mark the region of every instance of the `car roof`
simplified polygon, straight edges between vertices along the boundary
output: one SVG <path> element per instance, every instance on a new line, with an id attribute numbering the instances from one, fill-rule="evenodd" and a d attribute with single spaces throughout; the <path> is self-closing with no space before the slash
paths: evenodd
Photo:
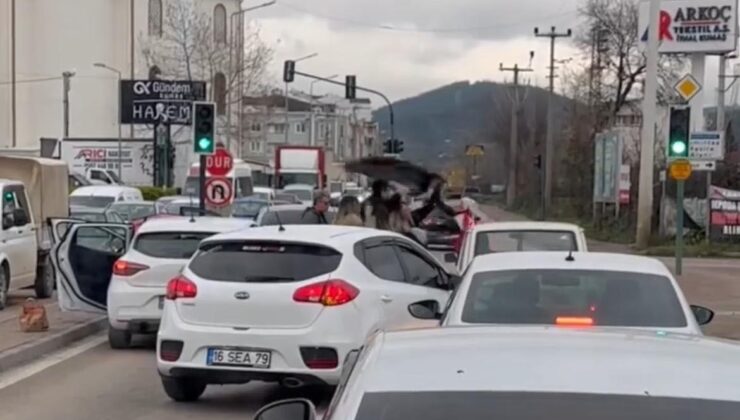
<path id="1" fill-rule="evenodd" d="M 281 204 L 277 205 L 274 205 L 269 207 L 268 212 L 291 211 L 300 210 L 304 210 L 306 209 L 306 205 L 302 204 Z"/>
<path id="2" fill-rule="evenodd" d="M 174 217 L 153 218 L 148 220 L 142 224 L 137 233 L 167 232 L 180 231 L 189 232 L 227 232 L 242 229 L 249 227 L 249 223 L 244 221 L 244 219 L 232 218 L 211 217 L 207 216 L 190 218 L 192 217 L 172 216 Z"/>
<path id="3" fill-rule="evenodd" d="M 288 184 L 290 185 L 286 185 L 283 189 L 283 191 L 298 190 L 311 190 L 313 191 L 315 189 L 313 185 L 305 184 Z"/>
<path id="4" fill-rule="evenodd" d="M 373 363 L 361 379 L 364 392 L 403 391 L 516 391 L 637 395 L 734 400 L 740 400 L 740 346 L 728 341 L 678 333 L 636 330 L 571 329 L 548 326 L 521 327 L 467 327 L 441 328 L 382 333 L 377 338 L 377 348 L 371 348 Z"/>
<path id="5" fill-rule="evenodd" d="M 87 206 L 71 205 L 70 208 L 70 212 L 79 213 L 103 213 L 107 211 L 109 209 L 106 207 L 95 207 Z"/>
<path id="6" fill-rule="evenodd" d="M 498 222 L 484 223 L 476 225 L 474 232 L 501 231 L 521 230 L 548 231 L 579 231 L 582 229 L 577 225 L 568 223 L 552 222 L 520 221 L 516 222 Z"/>
<path id="7" fill-rule="evenodd" d="M 210 241 L 257 240 L 272 240 L 307 243 L 313 243 L 339 247 L 365 239 L 378 236 L 392 236 L 403 237 L 400 235 L 392 232 L 360 227 L 333 225 L 315 225 L 284 225 L 284 231 L 280 231 L 278 226 L 269 226 L 257 227 L 216 235 L 206 239 Z"/>
<path id="8" fill-rule="evenodd" d="M 670 272 L 662 262 L 654 258 L 627 254 L 588 252 L 574 252 L 569 254 L 573 257 L 573 261 L 567 261 L 569 253 L 548 251 L 542 252 L 506 252 L 486 254 L 475 257 L 470 268 L 471 272 L 531 269 L 564 269 L 636 272 L 668 276 Z"/>
<path id="9" fill-rule="evenodd" d="M 99 185 L 92 185 L 90 186 L 83 186 L 76 189 L 71 193 L 71 196 L 113 196 L 117 195 L 122 192 L 130 192 L 135 191 L 141 193 L 138 189 L 132 187 L 116 185 L 107 185 L 103 186 Z"/>
<path id="10" fill-rule="evenodd" d="M 121 206 L 142 205 L 146 205 L 153 206 L 154 202 L 152 201 L 140 200 L 137 200 L 133 201 L 121 201 L 112 203 L 108 206 L 115 207 Z"/>
<path id="11" fill-rule="evenodd" d="M 274 189 L 269 187 L 255 186 L 254 188 L 253 186 L 253 191 L 258 192 L 274 192 Z"/>
<path id="12" fill-rule="evenodd" d="M 253 195 L 253 196 L 244 197 L 238 198 L 234 200 L 235 203 L 250 202 L 266 203 L 265 204 L 269 203 L 269 200 L 262 198 Z"/>

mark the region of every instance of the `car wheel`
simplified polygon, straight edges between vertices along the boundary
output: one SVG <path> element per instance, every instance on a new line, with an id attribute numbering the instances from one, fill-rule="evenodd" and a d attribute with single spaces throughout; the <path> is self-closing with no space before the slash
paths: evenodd
<path id="1" fill-rule="evenodd" d="M 55 277 L 53 269 L 50 262 L 49 256 L 48 255 L 44 257 L 44 261 L 37 268 L 37 274 L 35 282 L 35 291 L 36 297 L 40 299 L 44 298 L 48 298 L 52 296 L 55 286 Z"/>
<path id="2" fill-rule="evenodd" d="M 8 269 L 6 265 L 0 265 L 0 310 L 5 309 L 7 302 L 7 298 L 9 287 L 9 280 Z"/>
<path id="3" fill-rule="evenodd" d="M 112 349 L 128 349 L 131 345 L 131 341 L 132 337 L 130 332 L 126 330 L 119 330 L 109 326 L 108 334 L 109 344 Z"/>
<path id="4" fill-rule="evenodd" d="M 205 391 L 207 384 L 203 381 L 191 378 L 181 378 L 167 377 L 163 376 L 161 379 L 165 391 L 168 396 L 175 401 L 180 402 L 192 402 L 197 400 Z"/>

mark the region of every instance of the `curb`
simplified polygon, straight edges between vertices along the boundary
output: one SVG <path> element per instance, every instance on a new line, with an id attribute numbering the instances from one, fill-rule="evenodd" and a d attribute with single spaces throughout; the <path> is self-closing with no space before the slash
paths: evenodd
<path id="1" fill-rule="evenodd" d="M 33 361 L 49 353 L 67 346 L 69 344 L 106 329 L 108 325 L 106 316 L 100 317 L 78 325 L 69 328 L 35 342 L 30 342 L 0 353 L 0 373 Z"/>

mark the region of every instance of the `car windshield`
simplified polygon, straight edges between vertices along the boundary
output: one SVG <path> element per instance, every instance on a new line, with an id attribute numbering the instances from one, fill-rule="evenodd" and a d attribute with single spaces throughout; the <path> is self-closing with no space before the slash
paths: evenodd
<path id="1" fill-rule="evenodd" d="M 155 214 L 155 209 L 154 204 L 138 204 L 120 203 L 112 204 L 110 208 L 119 214 L 125 221 L 129 222 L 135 220 L 146 218 Z"/>
<path id="2" fill-rule="evenodd" d="M 732 401 L 720 401 L 699 399 L 609 394 L 581 394 L 529 392 L 455 391 L 425 392 L 410 391 L 406 392 L 372 392 L 364 395 L 354 420 L 448 420 L 452 419 L 471 420 L 593 420 L 597 419 L 662 420 L 692 420 L 697 419 L 728 420 L 736 418 L 740 408 L 740 403 Z"/>
<path id="3" fill-rule="evenodd" d="M 590 325 L 632 327 L 685 327 L 687 323 L 680 301 L 670 279 L 664 276 L 643 273 L 589 270 L 562 270 L 528 269 L 522 270 L 488 271 L 473 274 L 464 302 L 462 322 L 474 324 L 550 324 L 567 323 L 573 318 L 577 322 L 585 322 Z"/>
<path id="4" fill-rule="evenodd" d="M 300 200 L 305 201 L 312 201 L 313 199 L 313 191 L 305 189 L 296 189 L 294 190 L 285 190 L 286 193 L 292 194 L 298 197 Z"/>
<path id="5" fill-rule="evenodd" d="M 143 233 L 138 236 L 135 241 L 133 247 L 137 251 L 152 258 L 181 259 L 188 259 L 194 254 L 202 240 L 214 234 L 211 232 L 153 232 L 151 233 Z"/>
<path id="6" fill-rule="evenodd" d="M 98 208 L 102 208 L 106 207 L 115 201 L 115 197 L 97 196 L 70 196 L 69 201 L 70 205 L 75 206 L 82 206 Z"/>
<path id="7" fill-rule="evenodd" d="M 255 218 L 259 213 L 261 209 L 267 206 L 267 203 L 263 201 L 248 201 L 238 201 L 234 203 L 233 208 L 233 217 L 240 217 Z"/>
<path id="8" fill-rule="evenodd" d="M 106 215 L 102 212 L 97 212 L 75 211 L 70 211 L 70 217 L 76 219 L 82 220 L 90 222 L 106 222 Z"/>
<path id="9" fill-rule="evenodd" d="M 281 224 L 286 225 L 294 225 L 301 224 L 303 215 L 306 209 L 298 209 L 296 210 L 281 210 L 269 211 L 265 213 L 260 221 L 260 226 L 272 226 Z M 328 223 L 332 223 L 337 212 L 327 211 L 325 215 Z"/>
<path id="10" fill-rule="evenodd" d="M 526 230 L 512 230 L 510 231 L 499 231 L 481 232 L 476 235 L 475 250 L 476 256 L 500 252 L 543 251 L 565 251 L 578 250 L 576 238 L 573 232 L 567 231 L 548 231 Z"/>
<path id="11" fill-rule="evenodd" d="M 286 193 L 280 194 L 282 193 L 278 193 L 275 197 L 275 200 L 280 201 L 284 201 L 290 203 L 300 202 L 300 199 L 294 194 Z"/>

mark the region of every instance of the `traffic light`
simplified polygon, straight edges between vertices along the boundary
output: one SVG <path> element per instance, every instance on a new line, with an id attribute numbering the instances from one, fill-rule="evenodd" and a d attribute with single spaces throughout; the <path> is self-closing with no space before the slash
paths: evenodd
<path id="1" fill-rule="evenodd" d="M 400 140 L 394 138 L 393 143 L 393 153 L 395 154 L 399 154 L 403 152 L 404 150 L 404 142 Z"/>
<path id="2" fill-rule="evenodd" d="M 214 137 L 215 131 L 215 104 L 211 102 L 193 102 L 193 117 L 194 149 L 195 154 L 210 154 L 214 153 L 215 147 L 215 141 Z"/>
<path id="3" fill-rule="evenodd" d="M 356 99 L 356 76 L 352 75 L 348 75 L 347 77 L 346 75 L 345 91 L 345 95 L 346 99 L 350 99 L 351 100 Z"/>
<path id="4" fill-rule="evenodd" d="M 286 60 L 284 64 L 284 69 L 283 78 L 284 82 L 289 83 L 293 82 L 295 78 L 295 61 L 291 60 Z"/>
<path id="5" fill-rule="evenodd" d="M 393 152 L 393 141 L 390 139 L 383 141 L 383 152 L 386 154 L 392 154 Z"/>
<path id="6" fill-rule="evenodd" d="M 690 113 L 690 107 L 672 107 L 670 111 L 668 146 L 668 159 L 683 159 L 688 158 L 689 154 Z"/>

